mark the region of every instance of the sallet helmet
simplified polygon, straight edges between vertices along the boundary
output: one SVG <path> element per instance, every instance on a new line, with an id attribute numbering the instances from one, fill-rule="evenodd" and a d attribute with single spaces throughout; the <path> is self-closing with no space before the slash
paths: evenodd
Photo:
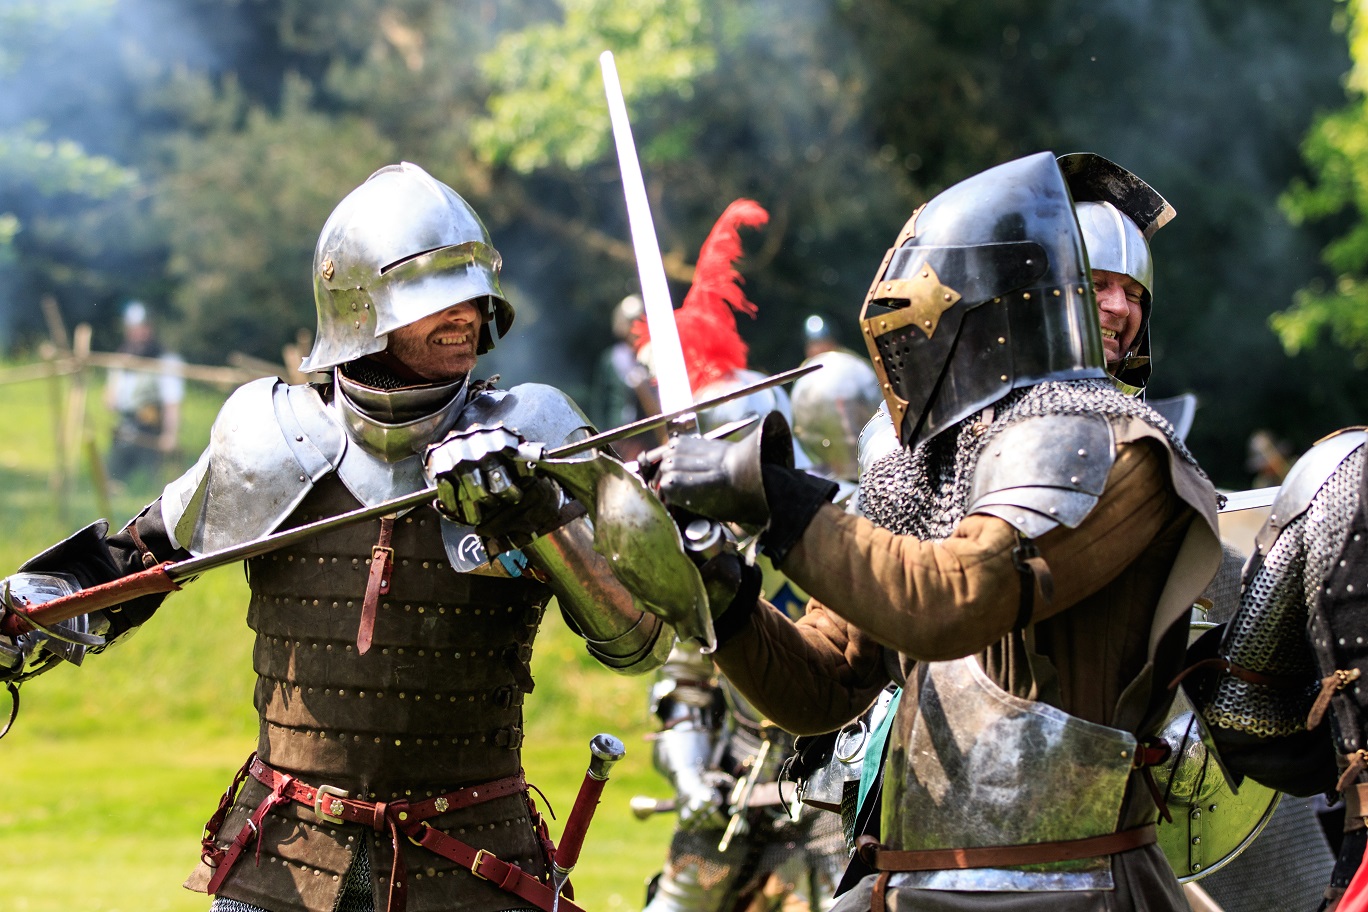
<path id="1" fill-rule="evenodd" d="M 912 448 L 999 399 L 1012 390 L 1050 380 L 1107 377 L 1098 318 L 1077 218 L 1062 174 L 1051 153 L 1040 153 L 994 167 L 948 188 L 914 212 L 880 266 L 861 311 L 862 331 L 901 443 Z"/>
<path id="2" fill-rule="evenodd" d="M 381 168 L 343 199 L 328 219 L 320 235 L 314 257 L 313 282 L 318 321 L 317 340 L 301 368 L 306 371 L 321 371 L 386 349 L 389 332 L 463 302 L 477 302 L 485 315 L 476 352 L 486 353 L 509 328 L 515 316 L 499 285 L 501 259 L 477 213 L 453 190 L 414 164 L 406 162 Z"/>
<path id="3" fill-rule="evenodd" d="M 859 479 L 859 434 L 877 410 L 881 400 L 879 380 L 866 359 L 846 351 L 834 350 L 815 355 L 808 363 L 822 363 L 821 369 L 801 377 L 792 385 L 791 396 L 794 434 L 818 470 L 834 478 L 853 482 Z"/>
<path id="4" fill-rule="evenodd" d="M 1058 157 L 1059 164 L 1074 199 L 1090 267 L 1129 276 L 1143 287 L 1141 326 L 1130 351 L 1123 353 L 1120 365 L 1114 369 L 1116 379 L 1132 393 L 1143 390 L 1151 374 L 1150 322 L 1154 287 L 1154 270 L 1148 239 L 1176 215 L 1174 208 L 1145 182 L 1129 171 L 1098 155 L 1090 153 L 1072 153 Z"/>

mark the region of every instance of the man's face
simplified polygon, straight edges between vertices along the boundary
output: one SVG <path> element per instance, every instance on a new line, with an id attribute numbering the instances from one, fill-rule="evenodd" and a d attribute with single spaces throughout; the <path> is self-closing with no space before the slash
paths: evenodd
<path id="1" fill-rule="evenodd" d="M 466 301 L 390 332 L 388 338 L 388 351 L 421 377 L 434 381 L 454 380 L 469 373 L 475 367 L 480 330 L 483 320 L 483 311 L 473 302 Z"/>
<path id="2" fill-rule="evenodd" d="M 1136 280 L 1127 275 L 1103 270 L 1092 270 L 1093 289 L 1097 300 L 1106 363 L 1111 370 L 1134 346 L 1143 321 L 1143 311 L 1142 304 L 1145 293 L 1144 287 Z"/>

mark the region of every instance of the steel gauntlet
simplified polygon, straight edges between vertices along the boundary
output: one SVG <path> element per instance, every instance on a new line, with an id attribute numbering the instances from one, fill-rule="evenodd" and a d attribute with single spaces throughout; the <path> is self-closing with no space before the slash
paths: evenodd
<path id="1" fill-rule="evenodd" d="M 104 637 L 110 626 L 107 616 L 101 611 L 57 623 L 45 629 L 34 629 L 14 637 L 0 636 L 0 682 L 19 682 L 46 672 L 62 660 L 80 666 L 89 648 L 105 645 Z M 19 572 L 0 581 L 0 617 L 18 606 L 37 605 L 78 591 L 82 588 L 70 574 L 54 572 Z"/>
<path id="2" fill-rule="evenodd" d="M 593 547 L 593 528 L 587 516 L 583 515 L 523 545 L 522 549 L 532 563 L 547 579 L 567 620 L 586 641 L 589 652 L 602 664 L 620 673 L 633 675 L 655 670 L 665 662 L 675 639 L 674 630 L 658 616 L 645 610 L 613 574 L 607 561 Z"/>

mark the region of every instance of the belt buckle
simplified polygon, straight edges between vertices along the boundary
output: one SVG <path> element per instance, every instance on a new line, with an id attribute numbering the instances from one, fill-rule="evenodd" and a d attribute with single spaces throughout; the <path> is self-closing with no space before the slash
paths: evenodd
<path id="1" fill-rule="evenodd" d="M 315 814 L 319 821 L 340 824 L 345 822 L 341 815 L 344 808 L 342 800 L 349 797 L 349 792 L 327 784 L 316 786 L 313 808 Z M 327 802 L 325 807 L 325 797 L 331 799 Z"/>
<path id="2" fill-rule="evenodd" d="M 474 860 L 470 866 L 470 870 L 472 874 L 481 879 L 490 880 L 480 873 L 478 869 L 487 855 L 492 857 L 493 853 L 483 848 L 477 850 Z"/>

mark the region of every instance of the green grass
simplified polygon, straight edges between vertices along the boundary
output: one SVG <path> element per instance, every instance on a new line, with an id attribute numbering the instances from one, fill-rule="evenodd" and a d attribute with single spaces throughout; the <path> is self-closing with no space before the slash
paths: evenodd
<path id="1" fill-rule="evenodd" d="M 240 568 L 214 570 L 179 593 L 131 640 L 78 668 L 62 666 L 23 687 L 20 719 L 0 745 L 0 771 L 6 788 L 0 802 L 0 911 L 9 912 L 153 912 L 207 909 L 208 900 L 179 886 L 197 860 L 201 826 L 255 741 L 249 632 L 244 622 L 247 590 Z M 647 679 L 620 678 L 595 665 L 552 611 L 538 640 L 533 668 L 537 689 L 528 699 L 525 764 L 529 778 L 544 792 L 563 823 L 588 762 L 588 740 L 599 731 L 612 732 L 625 741 L 629 754 L 615 769 L 574 876 L 578 901 L 591 912 L 622 912 L 640 907 L 645 879 L 660 867 L 669 841 L 671 817 L 637 822 L 626 809 L 631 794 L 666 795 L 667 787 L 650 765 Z M 98 516 L 97 500 L 86 470 L 68 479 L 58 492 L 49 484 L 54 451 L 50 391 L 45 381 L 6 387 L 0 413 L 9 432 L 0 442 L 0 575 Z M 183 439 L 189 464 L 201 448 L 223 394 L 191 385 L 186 402 Z M 116 528 L 157 493 L 155 486 L 119 492 L 109 505 Z M 92 396 L 89 425 L 97 441 L 107 440 L 108 421 Z"/>

